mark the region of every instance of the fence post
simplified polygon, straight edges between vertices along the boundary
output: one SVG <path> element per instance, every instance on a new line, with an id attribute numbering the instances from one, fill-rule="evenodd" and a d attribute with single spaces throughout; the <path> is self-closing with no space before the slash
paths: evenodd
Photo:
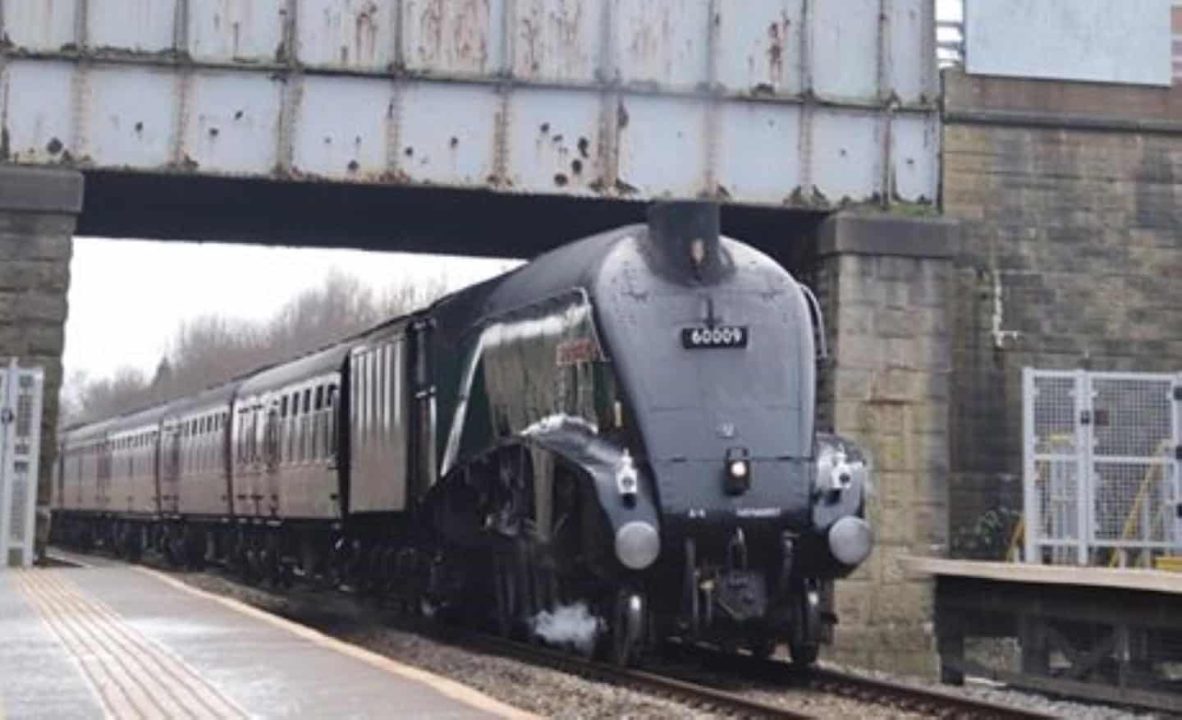
<path id="1" fill-rule="evenodd" d="M 1171 449 L 1173 458 L 1173 513 L 1173 541 L 1174 551 L 1182 554 L 1182 372 L 1175 377 L 1171 393 L 1173 401 L 1172 406 L 1172 421 L 1173 441 L 1174 445 Z"/>
<path id="2" fill-rule="evenodd" d="M 1024 562 L 1041 562 L 1041 555 L 1038 550 L 1039 534 L 1042 530 L 1039 509 L 1035 454 L 1037 447 L 1035 435 L 1034 410 L 1034 401 L 1036 393 L 1033 368 L 1024 367 L 1022 371 L 1023 401 L 1023 432 L 1024 454 L 1023 492 L 1024 506 Z"/>
<path id="3" fill-rule="evenodd" d="M 15 358 L 5 367 L 0 365 L 0 569 L 7 568 L 9 564 L 9 541 L 11 534 L 10 526 L 12 517 L 11 507 L 13 474 L 10 469 L 9 457 L 14 427 L 14 410 L 10 407 L 12 394 L 10 385 L 15 383 Z"/>
<path id="4" fill-rule="evenodd" d="M 1093 484 L 1092 479 L 1093 468 L 1092 457 L 1092 426 L 1093 408 L 1091 382 L 1088 373 L 1083 370 L 1077 370 L 1075 378 L 1075 390 L 1076 396 L 1075 411 L 1077 462 L 1076 500 L 1077 526 L 1077 565 L 1085 565 L 1089 564 L 1089 550 L 1094 538 L 1091 509 Z"/>

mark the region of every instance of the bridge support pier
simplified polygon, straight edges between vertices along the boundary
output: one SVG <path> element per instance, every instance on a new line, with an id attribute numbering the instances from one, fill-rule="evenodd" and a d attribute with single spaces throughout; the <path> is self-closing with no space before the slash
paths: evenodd
<path id="1" fill-rule="evenodd" d="M 48 513 L 58 417 L 58 396 L 62 380 L 62 362 L 72 240 L 76 219 L 82 207 L 83 176 L 75 170 L 18 167 L 0 165 L 0 361 L 15 356 L 22 365 L 43 367 L 45 376 L 37 505 L 37 555 L 42 556 L 48 531 Z"/>
<path id="2" fill-rule="evenodd" d="M 958 225 L 939 218 L 912 218 L 886 214 L 841 212 L 827 218 L 818 230 L 816 284 L 825 312 L 832 360 L 823 374 L 820 396 L 822 423 L 860 442 L 871 451 L 875 482 L 868 504 L 868 515 L 876 531 L 875 553 L 849 579 L 838 583 L 836 599 L 839 622 L 833 658 L 858 665 L 933 677 L 937 667 L 933 626 L 934 589 L 930 579 L 910 577 L 900 563 L 906 555 L 944 555 L 948 551 L 949 381 L 951 371 L 950 292 Z"/>

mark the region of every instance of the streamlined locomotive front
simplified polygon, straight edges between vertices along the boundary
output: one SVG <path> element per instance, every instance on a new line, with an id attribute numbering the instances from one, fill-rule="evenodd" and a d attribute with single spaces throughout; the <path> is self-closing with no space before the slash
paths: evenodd
<path id="1" fill-rule="evenodd" d="M 631 528 L 632 537 L 617 536 L 616 552 L 624 566 L 650 572 L 644 599 L 666 632 L 744 643 L 762 652 L 787 639 L 797 659 L 810 663 L 826 633 L 828 581 L 851 571 L 871 551 L 870 529 L 862 518 L 868 468 L 859 450 L 847 440 L 815 433 L 816 329 L 820 314 L 807 291 L 769 258 L 745 245 L 719 237 L 716 208 L 675 204 L 655 207 L 647 231 L 618 245 L 604 260 L 594 292 L 599 322 L 640 446 L 617 470 L 621 486 L 649 482 L 657 499 L 659 528 Z M 633 556 L 652 557 L 650 570 Z"/>

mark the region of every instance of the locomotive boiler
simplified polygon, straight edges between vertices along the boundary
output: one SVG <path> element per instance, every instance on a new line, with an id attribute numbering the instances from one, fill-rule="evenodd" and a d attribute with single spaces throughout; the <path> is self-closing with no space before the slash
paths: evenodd
<path id="1" fill-rule="evenodd" d="M 586 621 L 578 645 L 626 664 L 666 637 L 768 653 L 785 642 L 795 662 L 812 663 L 834 624 L 832 581 L 852 571 L 871 551 L 872 533 L 863 516 L 870 467 L 856 444 L 815 429 L 817 345 L 825 343 L 820 308 L 809 291 L 766 255 L 720 234 L 717 205 L 666 202 L 652 206 L 647 225 L 623 227 L 558 248 L 504 275 L 447 296 L 427 308 L 315 353 L 158 408 L 66 431 L 55 489 L 55 535 L 70 542 L 102 543 L 132 555 L 151 547 L 190 565 L 221 558 L 247 575 L 285 582 L 298 575 L 350 584 L 509 634 L 537 634 L 540 620 L 574 607 Z M 154 474 L 155 494 L 123 506 L 104 489 L 131 486 L 119 479 L 123 466 Z"/>

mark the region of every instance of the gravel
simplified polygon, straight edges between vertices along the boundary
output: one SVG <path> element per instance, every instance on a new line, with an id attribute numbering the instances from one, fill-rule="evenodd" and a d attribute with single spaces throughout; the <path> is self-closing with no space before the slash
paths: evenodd
<path id="1" fill-rule="evenodd" d="M 281 595 L 239 584 L 209 573 L 178 574 L 180 579 L 205 590 L 237 599 L 260 608 L 316 628 L 338 638 L 411 665 L 455 679 L 513 706 L 548 717 L 576 720 L 604 718 L 666 718 L 709 719 L 719 716 L 660 698 L 511 659 L 445 643 L 414 631 L 390 626 L 399 617 L 337 593 L 302 591 Z"/>
<path id="2" fill-rule="evenodd" d="M 1027 709 L 1073 720 L 1150 720 L 1165 716 L 1152 713 L 1139 713 L 1102 705 L 1090 704 L 1053 698 L 1037 694 L 1015 690 L 982 679 L 968 678 L 961 688 L 919 678 L 910 677 L 902 678 L 887 673 L 823 662 L 824 667 L 840 672 L 860 675 L 871 678 L 905 682 L 920 687 L 930 687 L 1004 705 Z"/>
<path id="3" fill-rule="evenodd" d="M 341 593 L 299 589 L 281 594 L 240 584 L 213 573 L 179 573 L 176 577 L 205 590 L 233 598 L 315 628 L 388 657 L 460 681 L 510 705 L 548 717 L 573 720 L 619 718 L 670 718 L 709 719 L 723 716 L 649 694 L 437 640 L 428 629 L 395 614 Z M 825 718 L 912 719 L 926 716 L 801 688 L 788 689 L 735 677 L 733 673 L 687 669 L 683 664 L 681 675 L 693 675 L 692 679 L 763 702 Z"/>
<path id="4" fill-rule="evenodd" d="M 391 658 L 460 681 L 508 704 L 543 716 L 564 719 L 621 718 L 714 718 L 718 715 L 663 698 L 438 640 L 419 623 L 342 593 L 304 589 L 281 593 L 241 584 L 216 573 L 174 573 L 179 579 L 208 591 L 227 596 L 302 623 Z M 926 717 L 921 714 L 866 703 L 805 688 L 784 689 L 772 683 L 746 679 L 735 674 L 680 665 L 679 674 L 734 693 L 822 717 L 894 718 L 905 719 Z M 963 687 L 956 688 L 917 678 L 905 678 L 907 682 L 999 703 L 1082 720 L 1148 719 L 1160 716 L 1051 698 L 971 680 Z M 828 669 L 880 679 L 900 680 L 896 675 L 822 662 Z"/>

